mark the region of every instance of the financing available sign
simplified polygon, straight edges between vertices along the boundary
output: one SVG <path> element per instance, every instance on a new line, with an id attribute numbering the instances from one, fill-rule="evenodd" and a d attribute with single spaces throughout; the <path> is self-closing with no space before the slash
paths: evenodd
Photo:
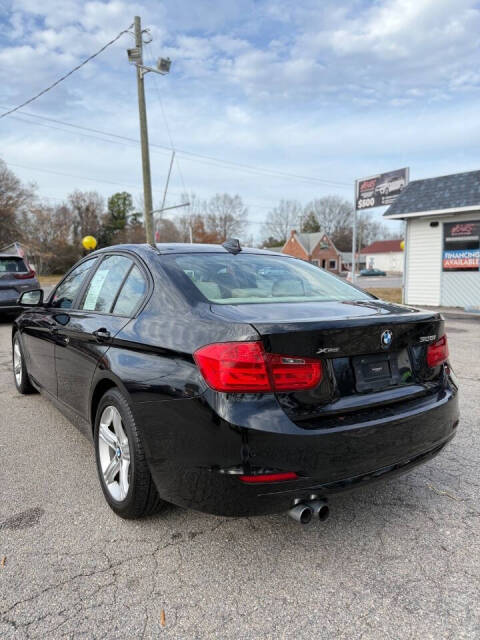
<path id="1" fill-rule="evenodd" d="M 469 221 L 457 223 L 444 223 L 444 230 L 443 271 L 463 271 L 480 270 L 480 221 Z"/>
<path id="2" fill-rule="evenodd" d="M 392 171 L 356 181 L 356 209 L 359 210 L 363 209 L 391 205 L 407 185 L 409 178 L 409 168 L 403 168 L 398 170 Z"/>

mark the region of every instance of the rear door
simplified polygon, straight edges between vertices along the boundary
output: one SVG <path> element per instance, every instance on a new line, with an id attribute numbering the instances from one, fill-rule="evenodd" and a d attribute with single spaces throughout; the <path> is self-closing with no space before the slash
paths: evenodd
<path id="1" fill-rule="evenodd" d="M 97 364 L 112 343 L 117 333 L 126 325 L 137 305 L 139 297 L 139 289 L 132 293 L 131 284 L 139 275 L 143 284 L 140 293 L 146 292 L 146 280 L 134 258 L 126 254 L 107 254 L 103 258 L 89 282 L 84 286 L 75 307 L 66 314 L 65 323 L 58 331 L 59 339 L 56 345 L 55 358 L 58 386 L 58 398 L 81 416 L 88 420 L 90 386 Z"/>

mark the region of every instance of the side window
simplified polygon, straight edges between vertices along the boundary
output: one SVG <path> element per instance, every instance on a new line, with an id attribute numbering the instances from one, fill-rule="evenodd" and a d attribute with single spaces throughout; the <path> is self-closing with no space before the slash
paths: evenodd
<path id="1" fill-rule="evenodd" d="M 132 316 L 133 314 L 145 295 L 147 290 L 147 283 L 139 268 L 135 265 L 130 272 L 119 294 L 113 310 L 113 313 L 117 315 Z"/>
<path id="2" fill-rule="evenodd" d="M 51 301 L 51 306 L 58 308 L 62 308 L 66 309 L 71 308 L 74 301 L 82 285 L 90 271 L 97 262 L 97 258 L 94 258 L 82 263 L 71 272 L 57 288 Z"/>
<path id="3" fill-rule="evenodd" d="M 133 263 L 129 258 L 118 255 L 113 255 L 104 259 L 92 278 L 87 289 L 81 309 L 109 313 L 124 279 Z"/>

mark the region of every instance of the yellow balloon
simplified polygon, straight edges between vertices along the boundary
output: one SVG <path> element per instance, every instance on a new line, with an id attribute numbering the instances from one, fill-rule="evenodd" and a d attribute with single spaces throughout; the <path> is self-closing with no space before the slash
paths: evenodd
<path id="1" fill-rule="evenodd" d="M 82 244 L 85 250 L 92 250 L 96 248 L 97 244 L 97 241 L 94 236 L 88 235 L 82 239 Z"/>
<path id="2" fill-rule="evenodd" d="M 405 249 L 405 242 L 403 239 L 400 244 L 400 247 L 402 251 Z"/>

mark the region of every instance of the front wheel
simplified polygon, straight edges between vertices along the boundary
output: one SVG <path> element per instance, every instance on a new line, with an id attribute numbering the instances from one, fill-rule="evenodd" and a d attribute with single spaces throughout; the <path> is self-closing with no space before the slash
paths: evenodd
<path id="1" fill-rule="evenodd" d="M 165 504 L 159 497 L 151 477 L 145 458 L 141 437 L 128 402 L 119 389 L 110 389 L 102 398 L 97 409 L 94 434 L 97 468 L 104 496 L 112 510 L 120 516 L 127 519 L 137 518 L 155 513 L 161 510 Z"/>
<path id="2" fill-rule="evenodd" d="M 35 390 L 30 381 L 27 370 L 23 351 L 18 332 L 14 336 L 12 346 L 12 359 L 14 379 L 17 390 L 23 395 L 34 393 Z"/>

